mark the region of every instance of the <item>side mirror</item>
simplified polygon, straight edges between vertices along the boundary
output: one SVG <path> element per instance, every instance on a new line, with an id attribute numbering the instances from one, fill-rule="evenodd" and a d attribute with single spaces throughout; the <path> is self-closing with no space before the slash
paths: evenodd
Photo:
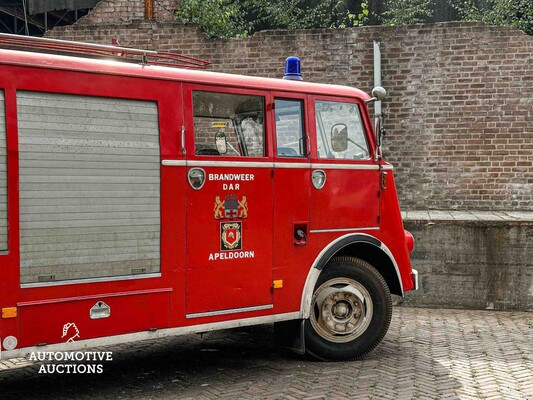
<path id="1" fill-rule="evenodd" d="M 331 147 L 334 152 L 342 152 L 347 150 L 348 144 L 348 130 L 346 124 L 335 124 L 331 130 Z"/>
<path id="2" fill-rule="evenodd" d="M 216 149 L 218 150 L 219 154 L 226 154 L 227 152 L 227 141 L 225 132 L 221 131 L 218 131 L 215 135 L 215 141 Z"/>
<path id="3" fill-rule="evenodd" d="M 376 86 L 378 87 L 373 88 L 372 93 L 372 97 L 379 101 L 381 101 L 385 99 L 387 94 L 386 90 L 382 87 L 380 86 Z"/>
<path id="4" fill-rule="evenodd" d="M 375 101 L 381 101 L 385 99 L 387 94 L 386 90 L 382 87 L 381 86 L 378 86 L 374 87 L 371 94 L 373 96 L 369 99 L 365 100 L 366 105 Z"/>

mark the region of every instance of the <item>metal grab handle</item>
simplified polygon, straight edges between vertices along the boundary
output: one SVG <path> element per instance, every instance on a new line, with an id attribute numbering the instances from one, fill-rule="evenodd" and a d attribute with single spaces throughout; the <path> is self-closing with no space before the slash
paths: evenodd
<path id="1" fill-rule="evenodd" d="M 303 230 L 299 229 L 297 230 L 296 231 L 294 237 L 294 243 L 299 246 L 303 246 L 307 244 L 308 240 L 306 233 Z"/>
<path id="2" fill-rule="evenodd" d="M 185 155 L 186 155 L 185 138 L 185 127 L 186 126 L 182 125 L 181 130 L 181 142 L 182 154 Z"/>

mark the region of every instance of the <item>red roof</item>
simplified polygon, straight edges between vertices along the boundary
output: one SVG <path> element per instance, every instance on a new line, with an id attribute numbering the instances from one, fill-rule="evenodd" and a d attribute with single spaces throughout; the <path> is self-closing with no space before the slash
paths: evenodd
<path id="1" fill-rule="evenodd" d="M 0 49 L 0 64 L 15 65 L 64 70 L 138 77 L 214 85 L 233 86 L 243 88 L 309 93 L 340 96 L 357 97 L 364 99 L 371 97 L 361 90 L 346 86 L 324 84 L 268 78 L 231 74 L 148 65 L 142 65 L 124 62 L 99 59 L 95 59 L 11 50 Z M 282 72 L 282 66 L 280 66 L 280 75 Z"/>

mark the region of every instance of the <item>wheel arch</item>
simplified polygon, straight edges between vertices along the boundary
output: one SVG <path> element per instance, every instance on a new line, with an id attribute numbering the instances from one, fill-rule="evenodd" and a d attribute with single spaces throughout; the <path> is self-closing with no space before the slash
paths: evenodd
<path id="1" fill-rule="evenodd" d="M 373 236 L 366 234 L 348 234 L 334 240 L 325 247 L 317 257 L 310 269 L 307 277 L 302 296 L 300 311 L 300 317 L 304 319 L 309 317 L 312 296 L 314 288 L 320 274 L 331 258 L 341 255 L 357 257 L 371 264 L 384 278 L 392 294 L 403 296 L 403 287 L 398 266 L 392 254 L 385 244 Z"/>

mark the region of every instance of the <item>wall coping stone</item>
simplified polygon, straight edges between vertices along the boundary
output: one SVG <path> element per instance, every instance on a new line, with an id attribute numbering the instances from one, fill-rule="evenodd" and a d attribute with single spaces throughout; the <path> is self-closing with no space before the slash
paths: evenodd
<path id="1" fill-rule="evenodd" d="M 406 221 L 413 222 L 417 221 L 430 222 L 457 222 L 461 221 L 494 222 L 520 222 L 533 223 L 533 211 L 498 211 L 444 210 L 411 210 L 402 212 L 402 218 Z"/>

